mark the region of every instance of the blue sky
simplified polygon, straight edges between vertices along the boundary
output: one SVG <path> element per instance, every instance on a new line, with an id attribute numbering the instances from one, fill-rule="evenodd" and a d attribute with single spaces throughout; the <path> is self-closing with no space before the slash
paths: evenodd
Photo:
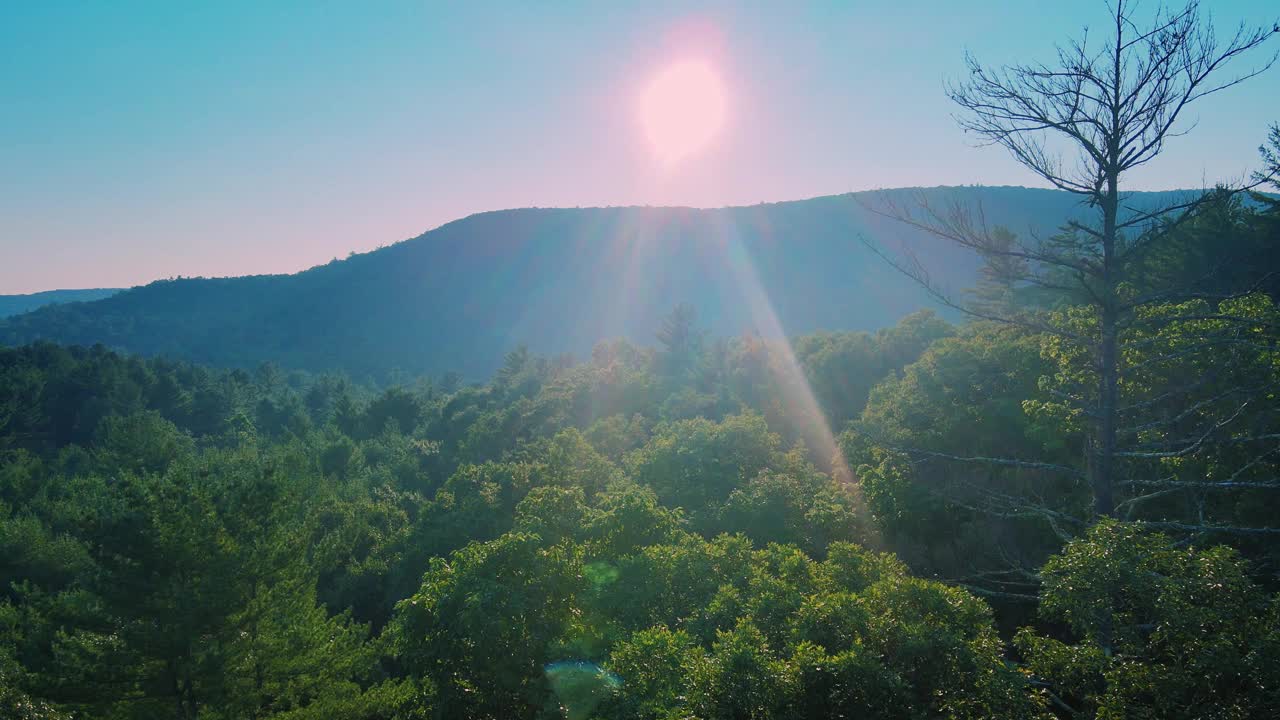
<path id="1" fill-rule="evenodd" d="M 998 149 L 976 149 L 955 125 L 942 83 L 961 76 L 966 48 L 988 64 L 1051 58 L 1053 44 L 1100 20 L 1101 2 L 973 2 L 703 3 L 653 1 L 641 3 L 210 2 L 50 2 L 0 6 L 0 294 L 66 287 L 127 286 L 169 276 L 289 272 L 403 239 L 472 212 L 510 207 L 643 204 L 715 206 L 801 198 L 878 187 L 951 184 L 1036 184 Z M 1135 189 L 1186 187 L 1239 177 L 1253 168 L 1268 124 L 1280 120 L 1280 68 L 1197 108 L 1198 128 L 1132 181 Z M 693 57 L 713 64 L 723 78 L 729 111 L 721 137 L 674 169 L 660 169 L 642 138 L 634 100 L 647 79 L 669 62 Z M 1272 0 L 1207 1 L 1219 25 L 1272 21 L 1280 13 Z"/>

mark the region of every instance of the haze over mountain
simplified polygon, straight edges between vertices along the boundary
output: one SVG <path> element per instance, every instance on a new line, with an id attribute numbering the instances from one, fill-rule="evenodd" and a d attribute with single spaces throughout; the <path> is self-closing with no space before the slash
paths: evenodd
<path id="1" fill-rule="evenodd" d="M 869 211 L 867 206 L 890 199 L 910 202 L 917 191 L 893 190 L 724 209 L 648 208 L 515 209 L 471 215 L 400 243 L 293 274 L 156 281 L 94 302 L 47 306 L 0 322 L 0 342 L 14 345 L 41 339 L 84 345 L 100 343 L 126 351 L 177 357 L 214 365 L 250 367 L 269 360 L 284 367 L 380 375 L 396 369 L 414 373 L 462 372 L 466 377 L 482 378 L 499 365 L 504 353 L 523 343 L 537 353 L 586 355 L 598 341 L 621 337 L 650 343 L 661 318 L 680 302 L 696 308 L 700 324 L 714 335 L 791 335 L 819 330 L 871 329 L 889 325 L 930 301 L 922 290 L 886 265 L 859 237 L 892 246 L 905 241 L 927 262 L 936 279 L 956 292 L 973 285 L 979 259 Z M 958 201 L 982 206 L 989 223 L 1004 225 L 1021 234 L 1051 232 L 1080 208 L 1075 197 L 1059 191 L 1010 187 L 924 189 L 931 204 Z M 1136 193 L 1136 204 L 1161 202 L 1169 193 Z"/>
<path id="2" fill-rule="evenodd" d="M 73 302 L 86 302 L 106 298 L 120 291 L 118 288 L 95 288 L 91 289 L 60 289 L 26 294 L 0 295 L 0 318 L 21 314 L 49 305 Z"/>

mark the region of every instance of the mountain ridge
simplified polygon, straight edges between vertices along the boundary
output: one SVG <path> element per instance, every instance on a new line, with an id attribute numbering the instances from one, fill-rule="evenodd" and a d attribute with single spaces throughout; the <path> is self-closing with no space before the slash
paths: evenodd
<path id="1" fill-rule="evenodd" d="M 1010 185 L 891 189 L 713 209 L 678 207 L 519 208 L 481 212 L 442 224 L 415 237 L 290 274 L 160 280 L 94 302 L 46 307 L 0 321 L 0 343 L 17 344 L 43 339 L 76 344 L 99 344 L 149 355 L 169 355 L 213 365 L 247 367 L 271 360 L 285 367 L 380 376 L 397 369 L 417 374 L 457 370 L 475 378 L 493 372 L 505 352 L 520 344 L 542 354 L 587 354 L 597 342 L 616 337 L 649 342 L 663 315 L 680 302 L 695 306 L 706 329 L 719 336 L 746 333 L 791 335 L 818 330 L 869 330 L 889 325 L 908 312 L 933 305 L 923 291 L 885 265 L 859 238 L 893 247 L 908 243 L 939 268 L 938 280 L 956 290 L 973 285 L 979 260 L 973 255 L 868 211 L 863 198 L 981 203 L 989 219 L 1019 232 L 1049 231 L 1062 225 L 1079 207 L 1078 198 L 1059 191 Z M 1133 194 L 1150 203 L 1193 191 Z"/>
<path id="2" fill-rule="evenodd" d="M 61 288 L 30 293 L 0 295 L 0 319 L 32 311 L 48 305 L 72 302 L 87 302 L 103 299 L 121 291 L 121 288 L 100 288 L 66 289 Z"/>

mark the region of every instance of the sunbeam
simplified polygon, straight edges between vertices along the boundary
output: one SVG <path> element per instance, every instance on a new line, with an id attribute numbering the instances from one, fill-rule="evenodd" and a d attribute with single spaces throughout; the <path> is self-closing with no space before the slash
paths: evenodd
<path id="1" fill-rule="evenodd" d="M 862 499 L 859 484 L 796 356 L 790 341 L 752 259 L 741 238 L 738 227 L 729 214 L 715 213 L 713 239 L 736 288 L 747 305 L 756 331 L 766 342 L 770 350 L 769 373 L 784 402 L 783 410 L 788 423 L 834 478 L 854 493 L 864 529 L 874 533 L 874 523 L 868 522 L 866 506 Z M 866 538 L 873 545 L 881 546 L 880 537 Z M 760 226 L 757 231 L 768 236 L 770 228 Z"/>

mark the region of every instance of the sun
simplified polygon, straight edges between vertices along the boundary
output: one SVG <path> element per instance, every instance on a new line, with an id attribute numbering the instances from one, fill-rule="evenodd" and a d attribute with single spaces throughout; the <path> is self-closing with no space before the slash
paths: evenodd
<path id="1" fill-rule="evenodd" d="M 718 136 L 725 122 L 726 104 L 724 88 L 720 77 L 713 67 L 703 61 L 682 61 L 667 66 L 654 75 L 642 92 L 639 105 L 641 122 L 650 145 L 656 156 L 666 165 L 672 165 L 703 149 Z"/>

